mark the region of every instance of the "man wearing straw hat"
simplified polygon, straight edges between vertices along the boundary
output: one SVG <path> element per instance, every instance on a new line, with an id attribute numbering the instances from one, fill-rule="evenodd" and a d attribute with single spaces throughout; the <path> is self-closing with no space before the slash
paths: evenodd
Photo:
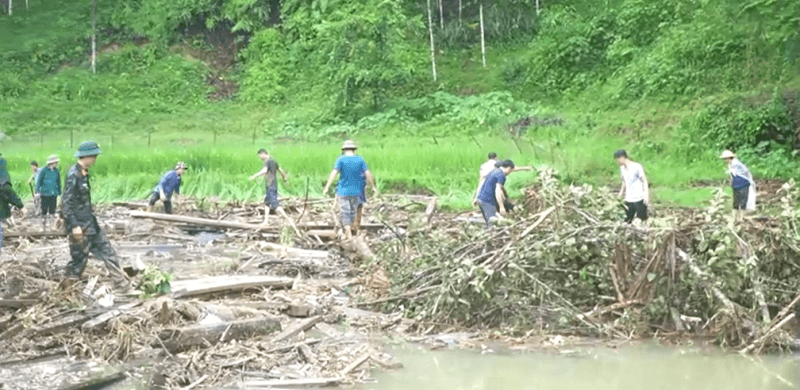
<path id="1" fill-rule="evenodd" d="M 374 179 L 366 163 L 362 157 L 355 154 L 357 147 L 355 143 L 351 140 L 346 140 L 342 147 L 343 154 L 338 157 L 323 191 L 323 195 L 327 194 L 330 187 L 337 175 L 341 175 L 337 188 L 337 198 L 340 204 L 341 221 L 345 232 L 346 239 L 350 241 L 353 237 L 353 230 L 359 229 L 355 226 L 358 209 L 362 203 L 361 198 L 361 194 L 365 192 L 364 178 L 370 184 L 376 196 L 378 193 L 377 187 L 375 186 Z"/>
<path id="2" fill-rule="evenodd" d="M 720 157 L 727 163 L 729 173 L 731 180 L 731 186 L 733 190 L 733 209 L 740 212 L 745 211 L 754 211 L 756 206 L 756 187 L 752 175 L 747 167 L 738 159 L 734 153 L 729 150 L 724 150 Z"/>
<path id="3" fill-rule="evenodd" d="M 42 218 L 42 226 L 43 230 L 46 228 L 49 216 L 53 216 L 54 220 L 54 226 L 57 222 L 56 212 L 57 204 L 57 199 L 61 194 L 61 184 L 60 173 L 58 167 L 59 161 L 59 157 L 55 155 L 48 156 L 47 166 L 39 171 L 36 181 L 36 193 L 40 195 L 41 210 Z"/>
<path id="4" fill-rule="evenodd" d="M 77 163 L 69 170 L 65 183 L 65 187 L 63 195 L 63 209 L 65 228 L 69 237 L 69 241 L 71 260 L 67 265 L 66 273 L 68 277 L 80 278 L 86 266 L 90 251 L 103 261 L 108 269 L 116 274 L 122 279 L 127 280 L 119 264 L 116 253 L 99 225 L 91 205 L 91 190 L 89 169 L 96 161 L 97 157 L 101 152 L 98 144 L 92 141 L 87 141 L 80 145 L 75 155 L 78 159 Z"/>
<path id="5" fill-rule="evenodd" d="M 149 201 L 147 211 L 150 212 L 157 201 L 160 200 L 164 203 L 164 210 L 166 214 L 172 214 L 172 199 L 173 193 L 179 195 L 180 195 L 182 176 L 187 168 L 186 164 L 182 162 L 178 162 L 173 170 L 169 171 L 163 175 L 154 190 Z"/>

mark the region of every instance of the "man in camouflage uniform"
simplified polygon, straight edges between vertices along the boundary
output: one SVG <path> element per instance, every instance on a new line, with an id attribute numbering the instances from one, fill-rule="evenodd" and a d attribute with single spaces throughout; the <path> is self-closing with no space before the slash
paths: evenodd
<path id="1" fill-rule="evenodd" d="M 124 279 L 116 254 L 99 225 L 93 211 L 91 204 L 91 191 L 89 171 L 89 167 L 94 164 L 101 151 L 95 142 L 88 141 L 81 144 L 76 155 L 78 159 L 77 163 L 71 167 L 67 176 L 62 201 L 62 206 L 66 231 L 70 238 L 70 248 L 71 260 L 68 264 L 66 272 L 67 276 L 80 278 L 86 266 L 88 258 L 90 252 L 102 259 L 110 270 Z"/>

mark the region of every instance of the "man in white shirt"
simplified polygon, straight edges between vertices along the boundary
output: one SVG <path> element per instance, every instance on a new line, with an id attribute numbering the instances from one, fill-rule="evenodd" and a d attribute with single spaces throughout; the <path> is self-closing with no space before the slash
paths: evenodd
<path id="1" fill-rule="evenodd" d="M 620 166 L 622 184 L 619 196 L 624 198 L 626 209 L 626 223 L 632 223 L 635 217 L 645 222 L 648 218 L 647 209 L 650 203 L 649 186 L 644 170 L 640 164 L 629 159 L 625 150 L 619 150 L 615 152 L 614 156 Z"/>
<path id="2" fill-rule="evenodd" d="M 479 179 L 478 186 L 475 192 L 473 199 L 473 205 L 477 205 L 477 198 L 484 183 L 488 175 L 496 168 L 497 161 L 497 154 L 493 152 L 489 152 L 487 161 L 480 166 L 479 175 Z"/>

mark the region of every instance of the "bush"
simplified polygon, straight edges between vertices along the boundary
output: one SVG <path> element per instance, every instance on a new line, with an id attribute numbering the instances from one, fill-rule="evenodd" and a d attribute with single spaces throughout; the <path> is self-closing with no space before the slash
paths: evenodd
<path id="1" fill-rule="evenodd" d="M 262 103 L 269 102 L 281 102 L 285 97 L 287 79 L 289 72 L 289 62 L 287 49 L 282 35 L 276 29 L 265 29 L 256 34 L 242 54 L 245 68 L 242 78 L 242 97 L 245 101 Z"/>

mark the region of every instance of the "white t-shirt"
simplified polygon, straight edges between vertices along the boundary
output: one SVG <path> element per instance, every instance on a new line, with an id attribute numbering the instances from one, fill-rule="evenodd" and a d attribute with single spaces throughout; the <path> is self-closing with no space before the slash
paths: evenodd
<path id="1" fill-rule="evenodd" d="M 629 162 L 627 166 L 621 166 L 620 168 L 622 179 L 626 186 L 625 195 L 625 202 L 638 202 L 644 200 L 645 193 L 643 177 L 644 179 L 644 170 L 640 164 L 633 162 Z"/>
<path id="2" fill-rule="evenodd" d="M 476 195 L 479 193 L 481 188 L 489 173 L 496 168 L 497 160 L 489 160 L 481 165 L 479 172 L 480 178 L 477 190 Z"/>

